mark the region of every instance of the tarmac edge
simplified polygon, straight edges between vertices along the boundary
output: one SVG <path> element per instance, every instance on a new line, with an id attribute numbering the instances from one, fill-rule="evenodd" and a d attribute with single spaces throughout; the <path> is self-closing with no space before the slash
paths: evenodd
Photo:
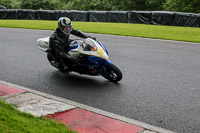
<path id="1" fill-rule="evenodd" d="M 50 99 L 68 104 L 72 106 L 74 106 L 78 108 L 82 108 L 82 109 L 96 113 L 100 115 L 104 116 L 118 120 L 138 126 L 144 128 L 145 130 L 140 133 L 156 133 L 154 132 L 161 133 L 176 133 L 172 131 L 171 131 L 158 127 L 152 125 L 139 121 L 122 116 L 112 113 L 99 109 L 92 107 L 79 103 L 66 99 L 55 96 L 42 92 L 37 91 L 32 89 L 21 86 L 11 83 L 3 81 L 0 80 L 0 84 L 1 84 L 13 87 L 24 90 L 31 93 L 44 97 Z M 2 96 L 2 99 L 7 99 L 7 98 L 19 95 L 21 94 L 19 93 L 17 94 Z M 26 93 L 25 91 L 24 93 Z"/>

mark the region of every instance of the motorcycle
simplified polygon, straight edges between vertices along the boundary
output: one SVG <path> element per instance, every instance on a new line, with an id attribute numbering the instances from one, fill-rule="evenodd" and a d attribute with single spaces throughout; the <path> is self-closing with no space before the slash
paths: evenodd
<path id="1" fill-rule="evenodd" d="M 86 38 L 86 39 L 75 40 L 70 43 L 68 48 L 66 50 L 71 59 L 78 59 L 78 62 L 74 63 L 70 68 L 71 73 L 72 72 L 76 72 L 80 74 L 84 74 L 94 76 L 100 76 L 100 75 L 112 82 L 117 82 L 121 80 L 122 78 L 122 73 L 119 68 L 115 65 L 111 63 L 108 56 L 108 52 L 106 48 L 101 42 L 94 40 L 90 38 Z M 58 66 L 53 58 L 49 56 L 49 49 L 48 51 L 49 43 L 49 37 L 44 37 L 46 38 L 41 38 L 37 40 L 38 48 L 43 51 L 47 53 L 47 57 L 51 65 L 55 67 L 59 70 L 64 73 L 69 73 L 62 70 L 60 70 Z"/>

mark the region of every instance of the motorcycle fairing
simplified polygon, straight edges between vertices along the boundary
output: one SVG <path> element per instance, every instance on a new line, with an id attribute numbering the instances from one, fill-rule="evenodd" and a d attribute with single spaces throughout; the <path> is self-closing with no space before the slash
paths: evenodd
<path id="1" fill-rule="evenodd" d="M 89 38 L 87 38 L 85 42 L 87 46 L 82 46 L 83 48 L 82 50 L 81 48 L 79 52 L 82 54 L 93 56 L 101 58 L 105 60 L 108 60 L 108 55 L 106 51 L 107 51 L 104 46 L 93 40 Z M 95 44 L 94 46 L 96 47 L 93 51 L 92 49 L 90 50 L 87 49 L 86 51 L 84 48 L 90 46 L 91 47 L 93 47 L 93 43 L 94 44 Z"/>
<path id="2" fill-rule="evenodd" d="M 49 38 L 51 37 L 44 37 L 46 38 L 41 38 L 37 40 L 38 48 L 43 51 L 46 52 L 48 51 L 49 45 Z"/>
<path id="3" fill-rule="evenodd" d="M 104 50 L 107 54 L 108 55 L 109 55 L 107 50 L 105 46 L 100 42 L 98 42 L 99 44 Z"/>
<path id="4" fill-rule="evenodd" d="M 78 42 L 72 42 L 73 43 L 70 43 L 69 47 L 65 50 L 69 51 L 75 49 L 79 48 L 78 47 Z"/>

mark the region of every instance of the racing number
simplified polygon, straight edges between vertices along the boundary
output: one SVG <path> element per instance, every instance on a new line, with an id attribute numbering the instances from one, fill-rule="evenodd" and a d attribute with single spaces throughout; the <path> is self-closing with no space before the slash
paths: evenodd
<path id="1" fill-rule="evenodd" d="M 101 48 L 98 48 L 97 54 L 100 56 L 103 56 L 104 51 L 103 48 L 99 47 Z"/>

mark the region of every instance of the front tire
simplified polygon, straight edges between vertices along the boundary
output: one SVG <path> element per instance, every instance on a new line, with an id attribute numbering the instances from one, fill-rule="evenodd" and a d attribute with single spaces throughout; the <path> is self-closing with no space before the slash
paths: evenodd
<path id="1" fill-rule="evenodd" d="M 113 64 L 108 65 L 110 66 L 105 66 L 105 72 L 106 70 L 107 74 L 102 74 L 102 76 L 112 82 L 117 82 L 121 80 L 122 78 L 122 73 L 118 67 Z"/>

